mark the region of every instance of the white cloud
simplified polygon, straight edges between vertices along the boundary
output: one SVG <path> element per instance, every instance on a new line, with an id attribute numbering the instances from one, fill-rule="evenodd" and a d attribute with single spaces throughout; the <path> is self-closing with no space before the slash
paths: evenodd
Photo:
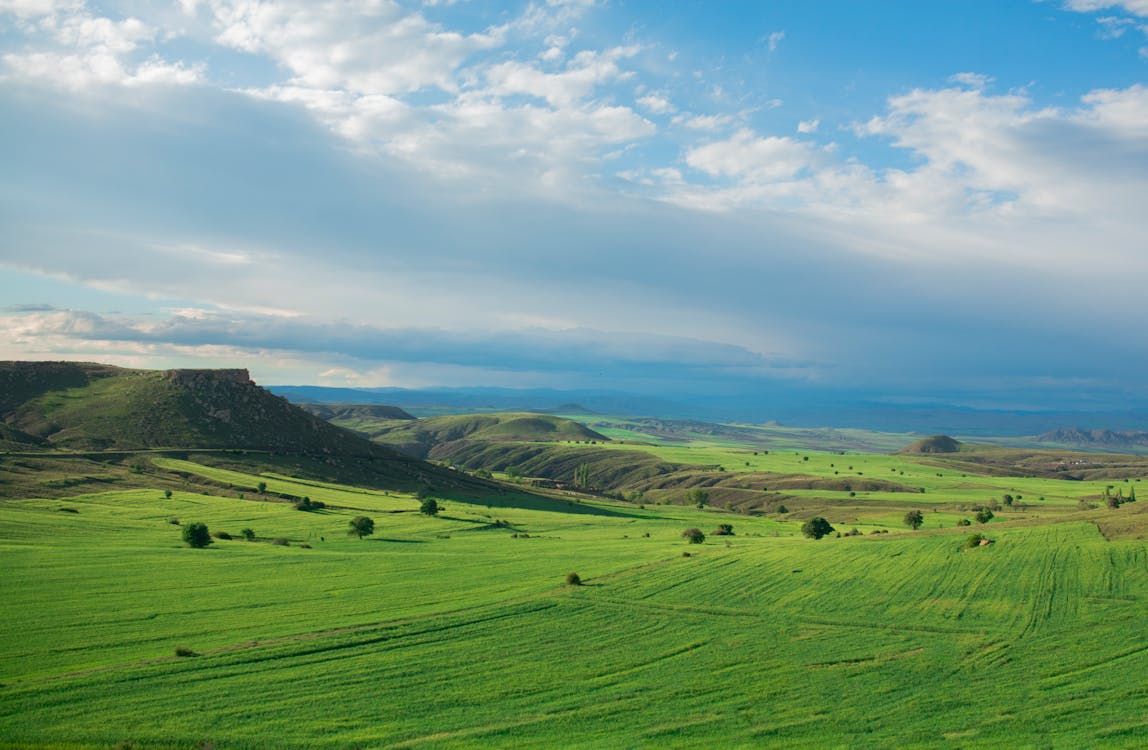
<path id="1" fill-rule="evenodd" d="M 133 17 L 117 20 L 92 14 L 80 3 L 48 3 L 17 3 L 8 9 L 18 14 L 43 16 L 28 36 L 40 42 L 40 49 L 6 53 L 2 58 L 10 78 L 46 82 L 76 91 L 99 85 L 190 84 L 203 80 L 204 65 L 165 61 L 155 52 L 141 60 L 136 53 L 144 46 L 151 46 L 157 35 L 156 29 Z"/>
<path id="2" fill-rule="evenodd" d="M 972 89 L 981 90 L 985 88 L 995 80 L 992 77 L 982 74 L 970 72 L 961 72 L 948 77 L 950 82 L 962 85 Z"/>
<path id="3" fill-rule="evenodd" d="M 777 49 L 780 43 L 785 37 L 785 32 L 781 31 L 776 31 L 769 34 L 766 38 L 767 45 L 770 52 L 775 52 Z"/>
<path id="4" fill-rule="evenodd" d="M 1066 0 L 1065 4 L 1068 9 L 1080 12 L 1093 12 L 1113 8 L 1118 8 L 1138 16 L 1148 16 L 1148 0 Z"/>
<path id="5" fill-rule="evenodd" d="M 638 104 L 648 111 L 654 114 L 668 114 L 677 111 L 674 106 L 664 95 L 652 93 L 641 97 L 636 100 Z"/>
<path id="6" fill-rule="evenodd" d="M 820 120 L 816 118 L 813 119 L 799 122 L 797 126 L 797 132 L 804 134 L 816 133 L 820 125 Z"/>
<path id="7" fill-rule="evenodd" d="M 793 177 L 813 164 L 812 151 L 808 145 L 787 137 L 758 137 L 751 130 L 743 129 L 727 139 L 691 149 L 686 154 L 687 165 L 713 176 L 723 176 L 748 179 L 755 182 L 783 180 Z"/>
<path id="8" fill-rule="evenodd" d="M 221 0 L 208 0 L 203 4 L 210 10 L 218 43 L 253 54 L 266 54 L 293 73 L 289 85 L 321 89 L 339 88 L 358 94 L 394 95 L 432 87 L 448 91 L 457 90 L 456 69 L 471 54 L 501 45 L 504 31 L 493 27 L 484 33 L 466 34 L 446 30 L 426 20 L 421 14 L 406 12 L 392 0 L 372 0 L 363 4 L 341 0 L 276 0 L 268 2 L 235 4 Z"/>
<path id="9" fill-rule="evenodd" d="M 680 114 L 673 118 L 672 122 L 690 130 L 712 132 L 725 128 L 734 121 L 734 117 L 728 114 L 712 115 L 700 115 Z"/>

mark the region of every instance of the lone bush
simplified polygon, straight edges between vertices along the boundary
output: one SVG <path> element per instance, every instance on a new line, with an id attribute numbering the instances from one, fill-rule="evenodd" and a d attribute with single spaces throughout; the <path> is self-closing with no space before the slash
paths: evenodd
<path id="1" fill-rule="evenodd" d="M 957 522 L 956 526 L 971 526 L 971 521 L 966 518 L 962 518 Z"/>
<path id="2" fill-rule="evenodd" d="M 224 531 L 217 531 L 212 534 L 213 537 L 220 540 L 230 540 L 234 537 L 228 532 Z"/>
<path id="3" fill-rule="evenodd" d="M 982 508 L 976 512 L 975 518 L 978 524 L 987 524 L 995 515 L 990 508 Z"/>
<path id="4" fill-rule="evenodd" d="M 420 503 L 420 513 L 429 516 L 436 516 L 440 510 L 440 507 L 436 499 L 431 497 L 427 497 Z"/>
<path id="5" fill-rule="evenodd" d="M 182 534 L 183 541 L 193 548 L 204 548 L 213 543 L 209 530 L 205 523 L 199 522 L 193 522 L 183 527 Z"/>
<path id="6" fill-rule="evenodd" d="M 817 540 L 836 531 L 824 517 L 815 517 L 806 521 L 801 528 L 802 534 L 807 537 Z"/>
<path id="7" fill-rule="evenodd" d="M 570 586 L 578 586 L 582 585 L 581 579 L 578 573 L 574 572 L 571 572 L 565 575 L 565 583 Z"/>
<path id="8" fill-rule="evenodd" d="M 244 539 L 248 541 L 254 541 L 256 536 L 254 530 L 250 528 L 244 528 L 240 532 Z"/>
<path id="9" fill-rule="evenodd" d="M 705 535 L 699 528 L 689 528 L 682 532 L 681 536 L 691 544 L 702 544 L 705 540 Z"/>
<path id="10" fill-rule="evenodd" d="M 979 533 L 974 533 L 968 536 L 964 544 L 964 548 L 975 548 L 981 546 L 982 541 L 986 540 L 985 536 Z"/>
<path id="11" fill-rule="evenodd" d="M 348 533 L 357 536 L 361 539 L 374 533 L 374 520 L 365 516 L 357 516 L 349 522 L 350 529 Z"/>
<path id="12" fill-rule="evenodd" d="M 182 646 L 178 646 L 175 650 L 175 655 L 181 657 L 194 657 L 199 655 L 191 649 Z"/>
<path id="13" fill-rule="evenodd" d="M 923 525 L 924 519 L 923 515 L 920 510 L 912 510 L 907 512 L 903 520 L 905 524 L 914 530 L 918 530 Z"/>
<path id="14" fill-rule="evenodd" d="M 726 523 L 718 524 L 718 528 L 713 531 L 711 535 L 722 536 L 734 535 L 731 524 Z"/>

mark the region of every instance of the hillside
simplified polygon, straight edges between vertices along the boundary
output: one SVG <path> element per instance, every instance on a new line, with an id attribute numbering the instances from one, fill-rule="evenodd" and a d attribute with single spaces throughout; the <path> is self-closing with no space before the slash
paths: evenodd
<path id="1" fill-rule="evenodd" d="M 959 452 L 962 444 L 958 441 L 946 435 L 934 435 L 916 441 L 896 452 L 900 454 L 946 454 Z"/>
<path id="2" fill-rule="evenodd" d="M 254 384 L 245 370 L 179 370 L 157 371 L 131 370 L 84 363 L 46 363 L 0 362 L 0 391 L 5 393 L 0 419 L 9 429 L 43 442 L 44 447 L 85 450 L 168 448 L 231 448 L 300 453 L 356 455 L 388 457 L 391 453 L 296 407 Z"/>
<path id="3" fill-rule="evenodd" d="M 279 471 L 326 481 L 354 482 L 381 488 L 427 487 L 471 494 L 491 490 L 487 482 L 410 457 L 312 415 L 253 383 L 246 370 L 134 370 L 89 363 L 0 362 L 0 450 L 26 455 L 20 462 L 7 462 L 1 481 L 12 492 L 34 492 L 42 496 L 59 496 L 71 487 L 117 483 L 130 487 L 145 483 L 152 464 L 143 457 L 132 457 L 137 451 L 195 452 L 197 462 L 254 471 Z"/>
<path id="4" fill-rule="evenodd" d="M 322 419 L 329 421 L 370 421 L 415 420 L 415 417 L 399 407 L 381 404 L 323 404 L 301 403 L 296 405 L 310 413 Z"/>
<path id="5" fill-rule="evenodd" d="M 550 415 L 527 413 L 505 413 L 482 415 L 461 415 L 434 417 L 412 421 L 378 420 L 374 422 L 333 417 L 332 422 L 361 432 L 377 442 L 394 448 L 414 457 L 427 458 L 434 447 L 462 440 L 489 442 L 548 442 L 561 441 L 584 442 L 609 442 L 608 438 L 574 421 Z"/>
<path id="6" fill-rule="evenodd" d="M 1148 448 L 1148 432 L 1140 431 L 1086 430 L 1078 427 L 1076 428 L 1060 429 L 1044 433 L 1035 437 L 1034 442 L 1051 446 L 1065 446 L 1083 449 L 1097 449 L 1119 451 L 1141 451 Z"/>

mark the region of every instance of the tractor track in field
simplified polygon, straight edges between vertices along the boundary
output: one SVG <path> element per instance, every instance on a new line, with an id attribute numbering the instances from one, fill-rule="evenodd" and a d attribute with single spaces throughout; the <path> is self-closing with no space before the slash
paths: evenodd
<path id="1" fill-rule="evenodd" d="M 154 665 L 180 663 L 192 659 L 229 654 L 251 649 L 272 647 L 295 643 L 303 643 L 334 637 L 369 633 L 374 630 L 399 628 L 428 621 L 428 627 L 401 633 L 389 632 L 364 639 L 304 650 L 293 655 L 300 656 L 327 651 L 361 646 L 445 630 L 522 614 L 519 610 L 496 612 L 535 601 L 541 609 L 557 606 L 561 600 L 576 601 L 573 597 L 563 597 L 567 587 L 557 587 L 496 602 L 416 616 L 252 640 L 196 652 L 194 657 L 172 655 L 146 658 L 33 677 L 12 679 L 0 683 L 0 689 L 27 686 Z M 643 564 L 610 573 L 597 580 L 602 581 L 614 580 L 658 568 L 674 562 L 676 557 Z M 494 610 L 490 615 L 473 617 L 456 622 L 429 624 L 437 620 L 459 617 Z M 662 608 L 667 611 L 683 611 L 671 606 Z M 596 598 L 581 601 L 592 604 L 597 602 Z M 715 610 L 706 614 L 731 614 Z M 609 604 L 618 604 L 625 600 L 616 600 Z"/>

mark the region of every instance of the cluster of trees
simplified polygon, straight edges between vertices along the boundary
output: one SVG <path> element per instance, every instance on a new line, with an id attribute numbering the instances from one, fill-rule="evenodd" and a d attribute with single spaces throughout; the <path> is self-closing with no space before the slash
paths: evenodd
<path id="1" fill-rule="evenodd" d="M 1124 497 L 1123 488 L 1119 488 L 1116 494 L 1112 494 L 1111 490 L 1113 489 L 1113 485 L 1107 485 L 1103 492 L 1102 497 L 1107 508 L 1114 509 L 1127 502 L 1136 502 L 1135 487 L 1130 488 L 1129 497 Z"/>

